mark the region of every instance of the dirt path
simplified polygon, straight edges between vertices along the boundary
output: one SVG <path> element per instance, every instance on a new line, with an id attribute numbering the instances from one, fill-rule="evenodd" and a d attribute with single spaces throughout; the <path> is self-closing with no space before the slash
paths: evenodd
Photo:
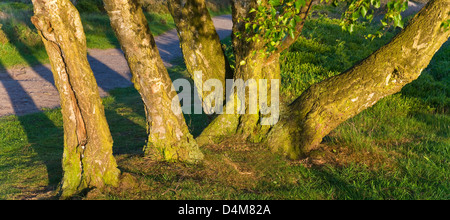
<path id="1" fill-rule="evenodd" d="M 46 108 L 55 108 L 60 106 L 59 95 L 55 87 L 50 65 L 46 64 L 31 67 L 15 68 L 0 72 L 0 117 L 13 114 L 20 115 L 31 113 L 38 112 Z M 93 49 L 88 49 L 88 58 L 98 83 L 101 96 L 107 96 L 109 90 L 116 88 L 132 86 L 131 80 L 131 74 L 126 61 L 121 51 L 117 49 L 109 49 L 105 50 Z M 172 66 L 171 61 L 176 58 L 182 57 L 182 55 L 176 30 L 175 29 L 155 38 L 158 47 L 162 58 L 167 67 Z M 222 39 L 230 36 L 232 27 L 231 15 L 226 15 L 213 18 L 218 34 Z"/>

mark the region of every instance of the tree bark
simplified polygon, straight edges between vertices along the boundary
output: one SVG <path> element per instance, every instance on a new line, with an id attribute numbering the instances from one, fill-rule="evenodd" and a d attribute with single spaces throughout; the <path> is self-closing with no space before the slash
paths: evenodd
<path id="1" fill-rule="evenodd" d="M 7 36 L 3 31 L 2 28 L 2 24 L 0 24 L 0 44 L 6 44 L 10 41 L 9 40 Z"/>
<path id="2" fill-rule="evenodd" d="M 67 198 L 86 189 L 94 187 L 101 188 L 107 185 L 117 186 L 120 172 L 113 156 L 112 148 L 113 142 L 105 116 L 96 81 L 87 59 L 86 39 L 78 12 L 69 0 L 54 1 L 50 0 L 33 0 L 34 14 L 32 21 L 41 36 L 50 59 L 56 86 L 59 91 L 64 125 L 64 142 L 63 167 L 64 174 L 61 186 L 61 198 Z"/>
<path id="3" fill-rule="evenodd" d="M 450 2 L 446 0 L 432 0 L 415 16 L 408 26 L 389 43 L 355 66 L 343 73 L 312 86 L 290 105 L 285 117 L 271 130 L 268 136 L 267 143 L 271 149 L 294 159 L 307 155 L 318 146 L 326 135 L 340 124 L 364 110 L 372 106 L 384 97 L 397 93 L 407 84 L 418 78 L 423 70 L 427 67 L 433 56 L 448 39 L 450 35 L 450 31 L 446 31 L 440 27 L 442 23 L 450 18 Z"/>
<path id="4" fill-rule="evenodd" d="M 224 89 L 226 84 L 225 79 L 233 79 L 233 74 L 229 64 L 224 54 L 219 37 L 209 13 L 204 0 L 168 0 L 168 7 L 175 22 L 185 62 L 188 71 L 196 84 L 198 91 L 203 91 L 201 95 L 202 97 L 205 113 L 212 114 L 211 100 L 205 100 L 209 93 L 201 88 L 207 80 L 212 79 L 220 80 Z M 202 78 L 201 82 L 196 82 L 198 81 L 195 77 L 195 72 L 202 72 Z"/>
<path id="5" fill-rule="evenodd" d="M 280 60 L 279 62 L 280 53 L 289 47 L 295 40 L 290 37 L 286 38 L 279 48 L 272 54 L 268 56 L 264 53 L 265 49 L 265 45 L 264 40 L 256 41 L 247 41 L 256 33 L 248 33 L 245 29 L 245 23 L 241 21 L 241 18 L 250 18 L 254 17 L 254 13 L 250 13 L 251 8 L 257 8 L 258 4 L 256 0 L 237 0 L 232 1 L 233 17 L 233 36 L 232 42 L 235 50 L 236 68 L 234 75 L 235 80 L 240 79 L 245 81 L 254 80 L 257 82 L 261 79 L 267 80 L 269 85 L 267 89 L 271 90 L 270 84 L 271 80 L 280 80 Z M 261 124 L 261 119 L 263 115 L 261 112 L 261 106 L 257 105 L 257 114 L 247 112 L 241 115 L 235 114 L 227 114 L 219 115 L 202 133 L 197 139 L 200 145 L 215 142 L 225 135 L 238 134 L 244 139 L 254 142 L 260 142 L 264 138 L 271 126 L 266 126 Z M 301 18 L 306 18 L 310 8 L 312 1 L 308 1 L 300 13 Z M 296 26 L 295 38 L 298 38 L 304 25 L 304 20 Z M 247 110 L 249 109 L 249 94 L 246 94 L 244 104 Z M 241 37 L 236 37 L 236 33 L 240 33 Z M 266 5 L 266 0 L 261 3 Z M 269 92 L 268 99 L 271 100 Z M 256 93 L 259 94 L 259 87 Z"/>
<path id="6" fill-rule="evenodd" d="M 203 157 L 194 138 L 190 133 L 185 121 L 183 114 L 176 115 L 172 110 L 181 108 L 179 102 L 173 104 L 172 100 L 177 99 L 177 95 L 172 86 L 172 82 L 160 56 L 153 37 L 149 28 L 148 23 L 140 6 L 136 0 L 104 0 L 106 10 L 110 18 L 112 26 L 118 38 L 132 73 L 132 81 L 135 87 L 141 95 L 146 113 L 148 134 L 148 143 L 144 150 L 146 155 L 158 159 L 169 161 L 182 161 L 192 163 L 200 161 Z"/>

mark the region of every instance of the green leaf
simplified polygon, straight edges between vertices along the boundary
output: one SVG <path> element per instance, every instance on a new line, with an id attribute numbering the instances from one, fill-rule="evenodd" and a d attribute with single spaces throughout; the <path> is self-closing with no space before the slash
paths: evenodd
<path id="1" fill-rule="evenodd" d="M 306 5 L 306 1 L 304 0 L 297 0 L 295 3 L 295 8 L 298 9 L 302 9 L 300 8 Z"/>
<path id="2" fill-rule="evenodd" d="M 373 0 L 373 3 L 371 3 L 374 7 L 378 9 L 379 8 L 381 7 L 381 1 L 379 0 Z"/>
<path id="3" fill-rule="evenodd" d="M 281 1 L 279 0 L 269 0 L 269 4 L 274 7 L 277 7 L 281 5 Z"/>
<path id="4" fill-rule="evenodd" d="M 271 13 L 272 17 L 275 17 L 277 13 L 277 10 L 275 8 L 271 8 Z"/>
<path id="5" fill-rule="evenodd" d="M 354 32 L 354 27 L 355 25 L 354 24 L 350 24 L 349 28 L 348 29 L 349 32 L 352 33 Z"/>
<path id="6" fill-rule="evenodd" d="M 441 28 L 442 28 L 446 31 L 448 31 L 450 28 L 450 18 L 449 20 L 445 21 L 441 24 Z"/>
<path id="7" fill-rule="evenodd" d="M 404 1 L 402 6 L 401 10 L 404 11 L 408 9 L 408 1 Z"/>
<path id="8" fill-rule="evenodd" d="M 297 24 L 298 23 L 294 20 L 296 19 L 291 19 L 289 24 L 292 29 L 296 29 L 295 28 Z"/>
<path id="9" fill-rule="evenodd" d="M 368 14 L 366 18 L 370 21 L 372 21 L 374 16 L 373 14 Z"/>
<path id="10" fill-rule="evenodd" d="M 356 11 L 352 13 L 352 18 L 353 20 L 357 20 L 359 18 L 360 14 L 359 10 Z"/>
<path id="11" fill-rule="evenodd" d="M 361 15 L 364 17 L 366 17 L 368 10 L 365 6 L 362 6 L 360 10 L 361 10 Z"/>
<path id="12" fill-rule="evenodd" d="M 394 21 L 394 25 L 397 27 L 403 28 L 404 24 L 404 23 L 400 14 L 399 12 L 398 14 L 394 16 L 393 21 Z"/>
<path id="13" fill-rule="evenodd" d="M 289 32 L 290 37 L 293 39 L 295 39 L 295 37 L 294 30 L 292 29 L 290 29 Z"/>

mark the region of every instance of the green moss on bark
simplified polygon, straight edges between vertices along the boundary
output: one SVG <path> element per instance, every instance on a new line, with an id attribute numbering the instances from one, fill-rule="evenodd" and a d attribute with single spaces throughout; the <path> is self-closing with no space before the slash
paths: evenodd
<path id="1" fill-rule="evenodd" d="M 450 17 L 450 2 L 443 0 L 433 0 L 422 9 L 404 30 L 388 44 L 377 51 L 370 56 L 347 71 L 337 76 L 328 79 L 310 87 L 296 100 L 289 106 L 289 110 L 281 122 L 274 127 L 269 134 L 267 143 L 275 151 L 279 151 L 292 159 L 296 159 L 303 155 L 306 155 L 317 147 L 325 136 L 340 124 L 376 103 L 384 97 L 397 93 L 407 84 L 418 78 L 438 50 L 449 38 L 450 32 L 446 32 L 440 27 L 443 21 Z"/>
<path id="2" fill-rule="evenodd" d="M 102 188 L 108 185 L 117 185 L 120 172 L 117 168 L 117 164 L 112 154 L 112 147 L 113 143 L 94 76 L 87 59 L 86 40 L 78 12 L 69 0 L 55 1 L 45 0 L 41 1 L 33 0 L 35 14 L 32 18 L 33 23 L 39 31 L 50 59 L 56 87 L 59 91 L 64 125 L 64 143 L 63 166 L 64 174 L 60 191 L 62 198 L 68 198 L 86 189 L 95 187 Z"/>
<path id="3" fill-rule="evenodd" d="M 123 50 L 132 74 L 132 81 L 135 87 L 142 97 L 146 114 L 147 121 L 148 143 L 144 149 L 145 155 L 153 158 L 168 161 L 173 161 L 196 162 L 202 158 L 202 154 L 187 127 L 184 116 L 181 114 L 177 115 L 173 112 L 173 108 L 180 108 L 180 104 L 171 102 L 178 99 L 176 92 L 172 91 L 172 82 L 161 58 L 152 34 L 148 26 L 148 23 L 140 6 L 136 0 L 125 1 L 117 0 L 104 0 L 106 10 L 110 18 L 112 26 Z"/>

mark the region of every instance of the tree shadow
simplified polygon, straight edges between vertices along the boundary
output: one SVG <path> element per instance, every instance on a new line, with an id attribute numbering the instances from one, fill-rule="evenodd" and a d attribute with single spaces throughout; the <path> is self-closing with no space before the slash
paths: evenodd
<path id="1" fill-rule="evenodd" d="M 144 107 L 140 94 L 132 87 L 125 88 L 120 88 L 112 90 L 109 97 L 115 101 L 110 104 L 105 104 L 105 113 L 110 129 L 112 137 L 114 141 L 113 149 L 115 155 L 127 154 L 140 155 L 143 153 L 143 148 L 146 144 L 147 140 L 147 132 L 145 123 L 146 123 Z"/>
<path id="2" fill-rule="evenodd" d="M 32 49 L 23 42 L 20 41 L 21 37 L 18 32 L 15 28 L 13 22 L 8 25 L 13 26 L 12 30 L 8 31 L 4 31 L 4 32 L 10 43 L 10 45 L 14 46 L 16 50 L 20 55 L 26 62 L 28 66 L 32 68 L 34 73 L 38 74 L 40 77 L 52 85 L 54 85 L 54 81 L 52 71 L 41 63 L 39 59 L 38 59 L 31 53 Z M 33 27 L 31 27 L 24 21 L 19 21 L 24 25 L 32 30 Z M 7 69 L 4 67 L 0 67 L 0 69 Z"/>
<path id="3" fill-rule="evenodd" d="M 20 77 L 21 74 L 29 74 L 31 73 L 24 73 L 22 68 L 18 73 L 13 73 L 0 63 L 0 69 L 6 70 L 6 73 L 2 74 L 0 80 L 8 95 L 15 115 L 18 115 L 18 119 L 26 134 L 28 141 L 32 148 L 37 154 L 37 160 L 42 161 L 45 165 L 47 169 L 47 175 L 49 187 L 56 187 L 62 177 L 62 167 L 61 160 L 63 151 L 61 145 L 54 145 L 50 143 L 63 143 L 63 129 L 56 126 L 52 120 L 38 108 L 31 95 L 31 91 L 27 91 L 21 83 L 29 83 L 25 81 L 35 81 L 31 79 L 18 80 L 13 78 Z M 10 43 L 18 52 L 31 68 L 33 72 L 31 74 L 35 74 L 39 78 L 43 79 L 45 83 L 54 87 L 54 78 L 51 70 L 45 66 L 34 56 L 30 53 L 31 49 L 25 44 L 19 41 L 20 37 L 16 31 L 6 31 L 4 32 Z M 24 20 L 24 25 L 30 26 Z M 58 141 L 49 141 L 54 139 Z"/>
<path id="4" fill-rule="evenodd" d="M 131 76 L 130 72 L 127 73 L 128 77 L 126 77 L 111 68 L 98 59 L 89 54 L 87 56 L 92 70 L 96 79 L 98 86 L 106 92 L 116 88 L 124 88 L 129 87 L 133 85 L 130 80 Z"/>
<path id="5" fill-rule="evenodd" d="M 29 145 L 37 154 L 37 160 L 42 161 L 46 167 L 49 186 L 54 188 L 58 184 L 62 176 L 62 167 L 61 163 L 62 151 L 62 147 L 49 144 L 47 143 L 54 143 L 48 140 L 58 139 L 57 143 L 62 143 L 63 131 L 62 129 L 55 126 L 54 122 L 48 118 L 48 116 L 43 113 L 36 113 L 17 117 L 27 137 Z M 0 75 L 0 83 L 5 89 L 15 113 L 19 115 L 27 111 L 40 112 L 40 111 L 29 94 L 19 82 L 11 77 L 8 72 Z M 4 64 L 0 63 L 0 68 L 4 68 Z"/>
<path id="6" fill-rule="evenodd" d="M 326 167 L 313 167 L 311 170 L 312 173 L 322 179 L 323 183 L 321 187 L 324 187 L 323 191 L 329 191 L 328 187 L 332 187 L 332 195 L 333 199 L 344 200 L 368 200 L 373 199 L 366 193 L 363 190 L 359 189 L 341 177 L 332 170 Z"/>

